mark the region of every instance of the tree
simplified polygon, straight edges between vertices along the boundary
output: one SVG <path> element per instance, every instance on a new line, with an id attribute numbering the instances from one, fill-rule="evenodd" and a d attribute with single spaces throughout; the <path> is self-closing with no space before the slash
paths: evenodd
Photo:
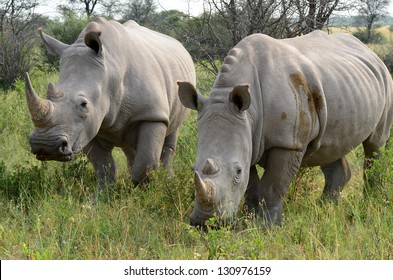
<path id="1" fill-rule="evenodd" d="M 124 9 L 122 17 L 123 21 L 130 20 L 134 20 L 140 24 L 145 26 L 148 25 L 152 25 L 151 19 L 154 15 L 156 10 L 156 6 L 154 0 L 130 0 Z"/>
<path id="2" fill-rule="evenodd" d="M 96 7 L 98 0 L 70 0 L 71 3 L 78 3 L 78 2 L 83 4 L 84 6 L 84 10 L 86 14 L 87 17 L 91 17 L 93 13 L 95 7 Z"/>
<path id="3" fill-rule="evenodd" d="M 90 20 L 87 16 L 79 16 L 75 11 L 71 11 L 67 9 L 63 9 L 65 10 L 61 10 L 61 20 L 57 19 L 49 20 L 46 26 L 44 32 L 52 36 L 62 42 L 66 44 L 73 44 L 76 40 L 83 29 L 87 25 Z M 45 54 L 43 60 L 45 66 L 49 66 L 57 69 L 59 66 L 59 62 L 60 58 L 57 56 L 50 55 L 47 51 L 46 47 L 42 44 L 40 44 L 43 53 Z"/>
<path id="4" fill-rule="evenodd" d="M 323 28 L 331 15 L 337 8 L 339 4 L 340 0 L 294 0 L 294 4 L 295 12 L 299 19 L 294 28 L 295 33 L 307 34 L 315 30 L 319 30 Z"/>
<path id="5" fill-rule="evenodd" d="M 154 30 L 169 35 L 173 37 L 177 37 L 176 30 L 178 30 L 184 26 L 184 22 L 187 21 L 187 15 L 177 10 L 165 10 L 155 14 L 154 15 L 150 20 L 150 22 L 153 26 Z"/>
<path id="6" fill-rule="evenodd" d="M 254 33 L 263 33 L 275 38 L 284 38 L 293 37 L 308 33 L 317 29 L 321 29 L 325 26 L 333 12 L 338 9 L 343 9 L 343 5 L 339 6 L 339 0 L 204 0 L 205 11 L 200 17 L 187 19 L 183 26 L 176 33 L 178 39 L 184 43 L 194 59 L 205 65 L 208 70 L 217 73 L 219 68 L 220 62 L 226 55 L 229 50 L 245 37 Z"/>
<path id="7" fill-rule="evenodd" d="M 58 9 L 60 9 L 63 13 L 67 11 L 76 12 L 81 14 L 85 14 L 88 18 L 95 16 L 97 9 L 100 8 L 107 10 L 113 9 L 113 6 L 118 3 L 117 1 L 105 0 L 68 0 L 68 4 L 62 5 L 58 5 Z"/>
<path id="8" fill-rule="evenodd" d="M 40 15 L 34 13 L 34 9 L 38 6 L 38 1 L 16 0 L 1 0 L 0 3 L 0 82 L 2 87 L 5 88 L 12 86 L 15 80 L 23 75 L 30 67 L 34 50 L 34 39 L 36 36 L 35 32 L 40 23 L 41 18 Z"/>
<path id="9" fill-rule="evenodd" d="M 102 8 L 102 13 L 106 18 L 111 19 L 118 19 L 119 16 L 124 8 L 125 7 L 121 4 L 120 0 L 112 0 L 110 1 L 105 1 L 101 4 Z"/>
<path id="10" fill-rule="evenodd" d="M 358 0 L 360 1 L 360 5 L 358 11 L 361 18 L 363 18 L 365 23 L 366 23 L 367 35 L 367 42 L 370 42 L 372 37 L 372 29 L 375 22 L 376 21 L 387 14 L 387 8 L 390 3 L 390 0 Z"/>

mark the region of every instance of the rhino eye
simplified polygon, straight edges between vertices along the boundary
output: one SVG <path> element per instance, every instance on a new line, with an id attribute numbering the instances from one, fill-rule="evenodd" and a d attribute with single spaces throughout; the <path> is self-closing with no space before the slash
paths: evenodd
<path id="1" fill-rule="evenodd" d="M 233 178 L 235 183 L 240 183 L 242 175 L 242 170 L 241 166 L 237 163 L 235 163 L 234 166 L 234 178 Z"/>
<path id="2" fill-rule="evenodd" d="M 234 171 L 237 177 L 239 177 L 242 173 L 242 169 L 241 165 L 237 162 L 236 161 L 233 165 Z"/>
<path id="3" fill-rule="evenodd" d="M 84 100 L 81 104 L 81 105 L 82 108 L 86 108 L 87 106 L 87 102 L 85 101 Z"/>

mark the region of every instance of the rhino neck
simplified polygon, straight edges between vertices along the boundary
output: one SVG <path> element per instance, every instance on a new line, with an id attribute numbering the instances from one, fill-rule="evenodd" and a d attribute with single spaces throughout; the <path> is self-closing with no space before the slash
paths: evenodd
<path id="1" fill-rule="evenodd" d="M 250 124 L 251 129 L 252 141 L 252 152 L 251 165 L 253 165 L 260 161 L 263 156 L 264 151 L 265 147 L 265 141 L 263 132 L 264 130 L 264 123 L 263 100 L 262 89 L 260 81 L 257 77 L 253 83 L 254 88 L 251 92 L 252 103 L 248 111 L 248 116 Z"/>

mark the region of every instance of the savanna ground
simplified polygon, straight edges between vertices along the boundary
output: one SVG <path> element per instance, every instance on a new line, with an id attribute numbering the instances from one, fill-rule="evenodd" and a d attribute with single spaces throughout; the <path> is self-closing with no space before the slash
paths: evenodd
<path id="1" fill-rule="evenodd" d="M 92 203 L 90 199 L 97 184 L 92 167 L 82 155 L 70 163 L 48 162 L 38 162 L 30 152 L 28 138 L 33 128 L 25 102 L 23 81 L 17 81 L 14 90 L 0 93 L 0 259 L 393 259 L 393 145 L 388 146 L 373 171 L 380 175 L 379 189 L 371 192 L 367 197 L 363 197 L 362 148 L 357 148 L 348 156 L 352 171 L 352 179 L 344 190 L 338 206 L 318 200 L 324 184 L 322 174 L 318 168 L 302 170 L 294 181 L 285 200 L 283 223 L 281 227 L 263 228 L 257 219 L 251 219 L 239 214 L 239 222 L 232 228 L 211 229 L 207 231 L 199 231 L 190 227 L 188 223 L 193 204 L 193 175 L 190 167 L 195 159 L 195 147 L 197 138 L 195 112 L 191 114 L 181 128 L 174 164 L 175 175 L 171 175 L 165 170 L 159 169 L 151 172 L 151 181 L 146 189 L 132 188 L 123 154 L 117 149 L 114 153 L 119 169 L 118 181 L 115 187 L 115 194 L 107 199 Z M 35 90 L 43 96 L 50 81 L 56 81 L 57 73 L 47 74 L 32 71 L 31 76 Z M 215 77 L 208 77 L 202 70 L 198 70 L 198 83 L 200 88 L 208 89 Z"/>

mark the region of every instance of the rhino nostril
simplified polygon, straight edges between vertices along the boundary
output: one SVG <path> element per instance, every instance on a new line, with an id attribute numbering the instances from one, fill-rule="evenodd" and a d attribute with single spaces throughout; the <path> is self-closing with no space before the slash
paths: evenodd
<path id="1" fill-rule="evenodd" d="M 65 154 L 69 153 L 68 144 L 69 143 L 65 140 L 62 140 L 59 148 L 60 153 Z"/>

